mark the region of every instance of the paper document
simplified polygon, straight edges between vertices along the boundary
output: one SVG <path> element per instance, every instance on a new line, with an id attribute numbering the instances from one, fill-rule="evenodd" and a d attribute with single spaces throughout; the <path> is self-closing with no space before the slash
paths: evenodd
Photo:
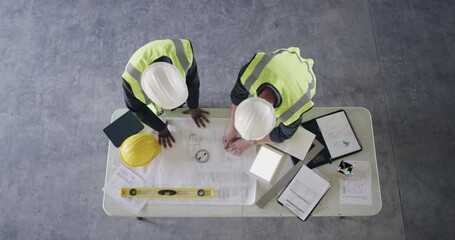
<path id="1" fill-rule="evenodd" d="M 313 171 L 304 165 L 302 167 L 288 186 L 278 198 L 278 202 L 292 211 L 302 220 L 306 220 L 310 214 L 330 187 L 330 183 Z"/>
<path id="2" fill-rule="evenodd" d="M 144 206 L 147 202 L 148 198 L 139 198 L 121 197 L 120 194 L 121 188 L 128 187 L 144 187 L 144 180 L 136 174 L 123 165 L 121 165 L 110 179 L 107 182 L 102 190 L 108 195 L 131 211 L 135 213 L 139 212 Z"/>
<path id="3" fill-rule="evenodd" d="M 345 204 L 368 205 L 372 205 L 372 200 L 371 177 L 371 167 L 369 161 L 345 161 L 351 164 L 354 164 L 353 173 L 347 180 L 340 179 L 340 204 Z"/>
<path id="4" fill-rule="evenodd" d="M 190 117 L 180 118 L 168 117 L 169 128 L 176 141 L 172 148 L 161 148 L 161 153 L 149 164 L 143 167 L 135 168 L 134 171 L 144 179 L 147 187 L 192 188 L 214 188 L 215 199 L 179 198 L 166 199 L 160 198 L 151 198 L 147 203 L 191 204 L 214 205 L 245 205 L 254 204 L 256 193 L 256 179 L 247 173 L 256 155 L 254 147 L 249 148 L 238 157 L 225 152 L 223 141 L 224 130 L 228 124 L 229 119 L 219 118 L 210 119 L 210 125 L 206 128 L 198 128 Z"/>
<path id="5" fill-rule="evenodd" d="M 280 179 L 278 180 L 276 184 L 265 193 L 256 203 L 256 205 L 260 208 L 262 208 L 284 188 L 292 179 L 300 169 L 302 166 L 308 164 L 324 147 L 320 142 L 315 139 L 313 142 L 313 145 L 310 150 L 306 155 L 304 160 L 300 161 Z"/>
<path id="6" fill-rule="evenodd" d="M 301 160 L 303 160 L 308 152 L 312 144 L 315 137 L 315 135 L 302 127 L 299 127 L 295 134 L 293 135 L 291 139 L 285 141 L 285 142 L 277 144 L 278 143 L 270 143 L 269 145 L 274 147 L 292 156 Z"/>

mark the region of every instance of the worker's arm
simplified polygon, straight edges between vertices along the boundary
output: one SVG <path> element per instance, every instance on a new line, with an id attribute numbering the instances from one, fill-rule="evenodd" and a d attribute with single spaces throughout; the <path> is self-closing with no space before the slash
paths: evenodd
<path id="1" fill-rule="evenodd" d="M 188 95 L 187 104 L 190 109 L 193 109 L 198 108 L 199 93 L 200 83 L 197 66 L 196 60 L 197 59 L 193 58 L 193 62 L 186 76 L 186 83 L 188 90 Z"/>
<path id="2" fill-rule="evenodd" d="M 169 131 L 167 127 L 167 123 L 165 124 L 156 114 L 152 112 L 150 108 L 135 97 L 129 84 L 129 83 L 124 80 L 122 85 L 124 92 L 124 100 L 127 107 L 130 111 L 134 113 L 137 118 L 142 122 L 158 132 L 158 136 L 160 144 L 166 148 L 167 146 L 172 147 L 172 142 L 175 142 L 175 140 Z"/>
<path id="3" fill-rule="evenodd" d="M 138 119 L 156 131 L 159 132 L 163 130 L 165 126 L 165 124 L 151 109 L 147 107 L 147 105 L 143 103 L 134 96 L 133 92 L 129 83 L 124 80 L 122 85 L 124 92 L 124 100 L 127 107 L 131 112 L 133 112 Z"/>
<path id="4" fill-rule="evenodd" d="M 198 127 L 205 127 L 210 122 L 206 116 L 210 113 L 203 110 L 198 107 L 199 93 L 199 89 L 200 85 L 196 61 L 193 56 L 193 61 L 192 65 L 188 71 L 186 79 L 186 83 L 188 90 L 189 95 L 188 96 L 187 103 L 189 110 L 182 112 L 185 114 L 189 114 Z"/>
<path id="5" fill-rule="evenodd" d="M 232 90 L 230 95 L 231 101 L 233 105 L 237 106 L 244 100 L 248 98 L 249 94 L 249 92 L 244 86 L 241 82 L 241 77 L 243 74 L 249 63 L 245 65 L 244 65 L 239 72 L 237 80 Z M 232 112 L 231 110 L 231 114 L 232 116 Z"/>
<path id="6" fill-rule="evenodd" d="M 299 119 L 288 125 L 286 125 L 281 122 L 278 126 L 273 129 L 272 130 L 269 135 L 272 142 L 279 143 L 281 143 L 288 139 L 289 139 L 293 136 L 300 126 L 302 122 L 302 116 L 300 116 Z"/>
<path id="7" fill-rule="evenodd" d="M 237 132 L 235 128 L 235 114 L 237 106 L 244 100 L 248 98 L 249 93 L 245 88 L 241 82 L 240 78 L 245 70 L 249 63 L 245 65 L 244 65 L 239 72 L 237 80 L 231 92 L 230 96 L 232 104 L 231 103 L 230 119 L 228 125 L 228 126 L 225 131 L 223 138 L 223 142 L 225 149 L 227 149 L 230 143 L 235 140 L 237 136 Z"/>

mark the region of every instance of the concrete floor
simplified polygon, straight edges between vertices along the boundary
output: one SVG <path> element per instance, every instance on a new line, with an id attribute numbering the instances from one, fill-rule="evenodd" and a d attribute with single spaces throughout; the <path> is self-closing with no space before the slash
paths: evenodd
<path id="1" fill-rule="evenodd" d="M 455 192 L 453 188 L 455 167 L 455 110 L 453 106 L 455 87 L 455 2 L 450 0 L 430 1 L 419 0 L 287 1 L 113 1 L 1 0 L 0 5 L 0 70 L 2 74 L 0 95 L 0 149 L 0 239 L 294 239 L 455 239 Z M 257 51 L 271 51 L 279 47 L 300 46 L 303 56 L 315 59 L 318 82 L 315 106 L 362 106 L 372 111 L 383 205 L 379 214 L 371 217 L 333 218 L 312 218 L 303 223 L 294 218 L 183 218 L 155 219 L 150 223 L 127 218 L 110 218 L 102 210 L 102 198 L 108 141 L 102 130 L 109 122 L 112 111 L 123 106 L 120 76 L 131 54 L 148 41 L 163 38 L 187 38 L 192 40 L 200 71 L 201 85 L 200 105 L 204 107 L 229 107 L 229 94 L 240 68 Z"/>

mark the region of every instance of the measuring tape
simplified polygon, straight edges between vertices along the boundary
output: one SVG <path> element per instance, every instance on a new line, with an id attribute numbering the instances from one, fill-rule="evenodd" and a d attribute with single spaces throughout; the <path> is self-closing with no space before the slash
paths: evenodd
<path id="1" fill-rule="evenodd" d="M 210 188 L 121 188 L 121 197 L 139 197 L 148 198 L 152 197 L 163 198 L 214 198 L 214 189 Z"/>

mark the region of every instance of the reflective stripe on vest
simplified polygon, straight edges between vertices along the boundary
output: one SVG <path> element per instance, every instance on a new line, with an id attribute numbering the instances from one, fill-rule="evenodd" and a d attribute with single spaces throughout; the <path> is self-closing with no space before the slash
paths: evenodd
<path id="1" fill-rule="evenodd" d="M 138 70 L 130 63 L 128 62 L 127 66 L 125 70 L 127 72 L 137 81 L 138 81 L 138 85 L 141 86 L 141 77 L 142 73 Z M 143 91 L 141 87 L 142 97 L 145 99 L 142 102 L 148 105 L 148 104 L 152 103 L 152 102 Z M 137 94 L 134 94 L 136 96 L 137 98 Z M 134 91 L 132 92 L 134 93 Z"/>
<path id="2" fill-rule="evenodd" d="M 273 85 L 281 95 L 282 101 L 281 105 L 276 108 L 276 117 L 280 118 L 283 123 L 287 125 L 293 122 L 299 118 L 301 114 L 308 110 L 314 105 L 311 99 L 314 95 L 316 90 L 316 79 L 312 69 L 313 63 L 313 59 L 304 59 L 300 57 L 300 50 L 297 48 L 290 48 L 286 49 L 279 49 L 271 54 L 257 53 L 241 76 L 241 80 L 247 90 L 253 95 L 257 95 L 256 91 L 258 87 L 264 83 L 269 83 Z M 281 79 L 284 75 L 287 79 Z"/>
<path id="3" fill-rule="evenodd" d="M 182 41 L 177 39 L 172 39 L 171 41 L 173 42 L 176 49 L 176 54 L 183 69 L 185 73 L 189 70 L 190 64 L 187 57 L 185 53 L 184 47 Z"/>
<path id="4" fill-rule="evenodd" d="M 185 80 L 186 78 L 186 74 L 193 62 L 193 53 L 190 41 L 183 39 L 169 39 L 167 40 L 157 40 L 149 43 L 140 48 L 133 54 L 128 63 L 122 76 L 131 86 L 134 96 L 149 107 L 153 112 L 157 114 L 162 111 L 160 107 L 154 104 L 146 95 L 142 90 L 141 85 L 141 76 L 143 71 L 152 63 L 157 59 L 163 56 L 167 56 L 171 59 L 172 63 L 179 71 Z"/>

